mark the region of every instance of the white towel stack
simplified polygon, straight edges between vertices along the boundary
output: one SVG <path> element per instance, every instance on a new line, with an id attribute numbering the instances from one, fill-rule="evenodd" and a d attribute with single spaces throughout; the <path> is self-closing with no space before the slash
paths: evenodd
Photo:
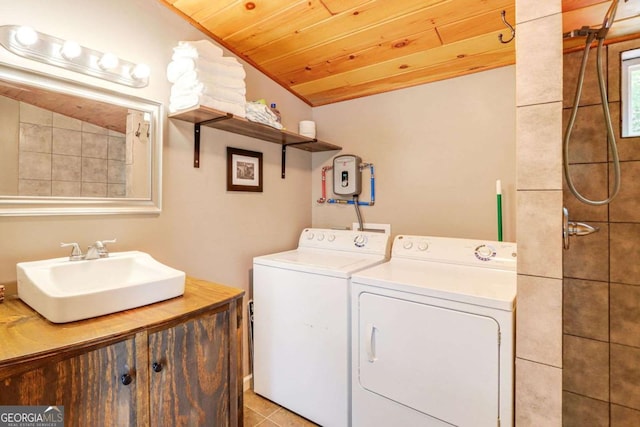
<path id="1" fill-rule="evenodd" d="M 240 117 L 245 117 L 246 89 L 245 80 L 246 74 L 242 65 L 234 57 L 223 57 L 223 50 L 206 40 L 201 41 L 179 42 L 178 46 L 173 49 L 172 61 L 167 65 L 167 78 L 173 85 L 171 89 L 169 111 L 174 112 L 190 108 L 199 105 L 205 106 L 233 114 Z"/>

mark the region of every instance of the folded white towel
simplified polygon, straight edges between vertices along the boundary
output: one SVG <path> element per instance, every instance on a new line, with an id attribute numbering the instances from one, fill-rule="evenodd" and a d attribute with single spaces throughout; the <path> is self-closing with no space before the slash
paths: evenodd
<path id="1" fill-rule="evenodd" d="M 176 91 L 185 91 L 198 90 L 203 85 L 210 87 L 217 87 L 232 90 L 238 93 L 246 94 L 246 86 L 244 80 L 240 79 L 217 76 L 211 76 L 207 74 L 194 72 L 189 72 L 184 74 L 174 82 L 173 87 Z"/>
<path id="2" fill-rule="evenodd" d="M 167 68 L 167 78 L 170 82 L 174 83 L 183 76 L 191 72 L 195 72 L 197 74 L 190 74 L 192 79 L 200 78 L 204 80 L 210 79 L 214 76 L 243 81 L 246 76 L 246 72 L 241 64 L 230 61 L 208 61 L 199 59 L 195 60 L 190 58 L 183 58 L 169 62 Z"/>
<path id="3" fill-rule="evenodd" d="M 186 73 L 195 69 L 195 61 L 191 58 L 182 58 L 178 59 L 175 59 L 170 62 L 167 67 L 167 78 L 171 83 L 175 83 L 180 77 Z"/>
<path id="4" fill-rule="evenodd" d="M 268 125 L 277 129 L 281 129 L 283 128 L 282 124 L 277 121 L 277 116 L 265 105 L 261 103 L 255 102 L 247 102 L 245 106 L 246 112 L 246 117 L 248 120 Z"/>
<path id="5" fill-rule="evenodd" d="M 177 47 L 174 47 L 173 59 L 186 58 L 215 58 L 223 56 L 223 50 L 210 41 L 206 40 L 200 40 L 198 41 L 180 41 Z"/>

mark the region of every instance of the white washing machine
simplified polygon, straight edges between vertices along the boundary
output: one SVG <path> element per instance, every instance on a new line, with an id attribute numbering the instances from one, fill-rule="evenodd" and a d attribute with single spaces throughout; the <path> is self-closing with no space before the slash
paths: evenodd
<path id="1" fill-rule="evenodd" d="M 431 427 L 438 426 L 482 427 L 513 426 L 514 323 L 516 295 L 516 243 L 401 235 L 395 238 L 390 261 L 352 275 L 352 418 L 354 427 L 411 426 Z"/>
<path id="2" fill-rule="evenodd" d="M 389 235 L 378 233 L 308 228 L 302 231 L 297 249 L 254 258 L 253 283 L 254 318 L 254 391 L 259 394 L 325 427 L 350 426 L 350 350 L 350 277 L 354 272 L 382 263 L 387 259 Z"/>

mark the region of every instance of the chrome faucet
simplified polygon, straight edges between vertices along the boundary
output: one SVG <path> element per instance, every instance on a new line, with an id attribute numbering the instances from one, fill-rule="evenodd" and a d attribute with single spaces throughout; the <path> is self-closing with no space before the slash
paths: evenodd
<path id="1" fill-rule="evenodd" d="M 86 260 L 92 260 L 102 258 L 107 258 L 109 255 L 106 245 L 108 243 L 115 243 L 117 239 L 108 240 L 96 241 L 93 245 L 89 246 L 86 254 L 82 254 L 78 243 L 61 243 L 61 247 L 72 247 L 72 251 L 69 257 L 69 261 Z"/>

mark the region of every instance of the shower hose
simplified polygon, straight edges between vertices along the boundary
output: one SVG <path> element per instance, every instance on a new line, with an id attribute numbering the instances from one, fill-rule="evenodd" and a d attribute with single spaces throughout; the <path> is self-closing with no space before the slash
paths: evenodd
<path id="1" fill-rule="evenodd" d="M 592 32 L 588 34 L 582 60 L 577 86 L 570 118 L 568 122 L 563 142 L 563 166 L 565 178 L 569 189 L 574 196 L 583 203 L 596 206 L 608 204 L 615 198 L 619 191 L 620 187 L 620 162 L 616 142 L 612 125 L 605 82 L 602 67 L 602 50 L 604 43 L 604 37 L 598 37 L 597 54 L 597 69 L 599 88 L 606 128 L 609 147 L 612 156 L 614 175 L 614 183 L 612 191 L 609 197 L 603 200 L 591 200 L 582 195 L 576 188 L 571 177 L 569 170 L 569 142 L 576 118 L 583 85 L 588 56 L 591 44 L 597 34 Z"/>

